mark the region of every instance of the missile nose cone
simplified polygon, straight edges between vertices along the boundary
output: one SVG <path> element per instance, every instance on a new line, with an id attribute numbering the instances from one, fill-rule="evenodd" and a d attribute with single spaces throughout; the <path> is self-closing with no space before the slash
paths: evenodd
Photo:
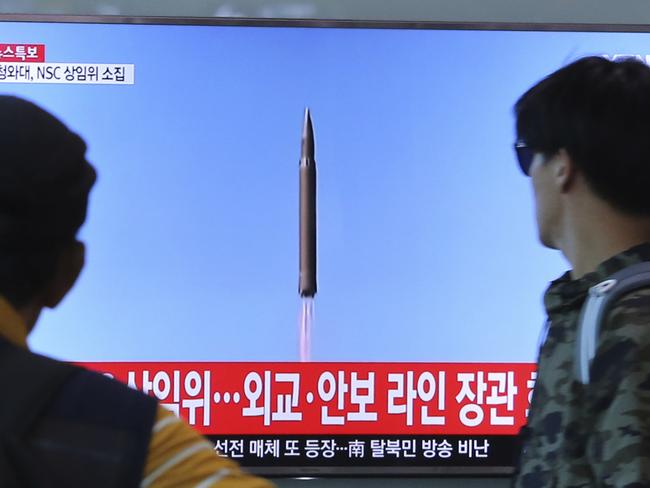
<path id="1" fill-rule="evenodd" d="M 309 108 L 305 108 L 302 136 L 301 155 L 301 159 L 314 159 L 315 150 L 314 141 L 313 127 Z"/>

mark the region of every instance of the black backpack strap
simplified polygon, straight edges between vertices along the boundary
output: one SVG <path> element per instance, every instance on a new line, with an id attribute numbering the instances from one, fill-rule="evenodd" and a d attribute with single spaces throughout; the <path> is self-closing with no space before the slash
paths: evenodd
<path id="1" fill-rule="evenodd" d="M 35 354 L 12 345 L 0 338 L 0 386 L 3 396 L 0 406 L 0 488 L 53 487 L 136 488 L 140 485 L 158 405 L 155 399 L 97 373 Z"/>
<path id="2" fill-rule="evenodd" d="M 61 486 L 84 486 L 83 480 L 102 478 L 93 483 L 93 488 L 112 487 L 127 488 L 140 486 L 147 457 L 158 406 L 156 399 L 94 371 L 82 370 L 65 384 L 49 410 L 47 417 L 35 432 L 34 445 L 42 449 L 46 456 L 46 462 L 52 469 L 52 478 L 57 480 Z M 59 470 L 57 460 L 65 451 L 78 460 L 75 470 Z"/>
<path id="3" fill-rule="evenodd" d="M 63 385 L 77 369 L 70 365 L 37 355 L 7 343 L 3 340 L 0 346 L 0 389 L 3 393 L 4 399 L 0 403 L 0 435 L 4 438 L 24 436 L 50 404 Z"/>
<path id="4" fill-rule="evenodd" d="M 3 400 L 0 404 L 0 485 L 4 487 L 49 487 L 48 481 L 39 470 L 34 470 L 35 458 L 27 443 L 28 433 L 47 410 L 63 385 L 75 371 L 75 368 L 29 352 L 0 339 L 0 389 L 3 393 Z"/>
<path id="5" fill-rule="evenodd" d="M 650 287 L 650 262 L 641 262 L 627 267 L 611 276 L 606 280 L 590 288 L 587 299 L 582 308 L 578 324 L 576 340 L 576 349 L 574 362 L 576 379 L 581 383 L 587 385 L 590 380 L 590 368 L 596 352 L 598 338 L 602 322 L 612 306 L 621 296 L 641 288 Z"/>
<path id="6" fill-rule="evenodd" d="M 55 486 L 106 488 L 138 488 L 141 482 L 158 405 L 156 399 L 98 373 L 86 370 L 81 370 L 64 384 L 45 416 L 32 433 L 31 445 L 41 457 L 43 466 Z"/>

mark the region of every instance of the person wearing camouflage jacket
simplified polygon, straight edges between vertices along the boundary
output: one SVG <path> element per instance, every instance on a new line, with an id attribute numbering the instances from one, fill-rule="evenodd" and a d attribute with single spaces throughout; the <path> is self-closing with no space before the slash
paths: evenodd
<path id="1" fill-rule="evenodd" d="M 532 179 L 539 237 L 544 246 L 561 250 L 573 269 L 552 283 L 543 298 L 548 317 L 546 337 L 539 351 L 538 370 L 527 426 L 522 430 L 523 446 L 512 486 L 520 488 L 565 487 L 650 487 L 650 286 L 620 296 L 602 322 L 588 385 L 578 383 L 574 368 L 578 319 L 589 289 L 625 267 L 650 260 L 650 67 L 633 59 L 616 62 L 592 56 L 573 63 L 547 77 L 524 94 L 515 107 L 518 140 L 515 146 L 522 171 Z"/>
<path id="2" fill-rule="evenodd" d="M 602 324 L 598 351 L 589 385 L 584 386 L 575 382 L 573 364 L 578 318 L 589 288 L 628 265 L 650 260 L 650 244 L 644 244 L 607 260 L 593 272 L 573 281 L 568 273 L 552 283 L 545 296 L 545 305 L 550 323 L 546 340 L 541 348 L 538 363 L 538 376 L 532 402 L 527 432 L 528 437 L 516 486 L 527 487 L 558 486 L 640 486 L 633 483 L 641 476 L 650 484 L 650 348 L 650 289 L 643 289 L 622 297 L 612 309 L 607 320 Z"/>

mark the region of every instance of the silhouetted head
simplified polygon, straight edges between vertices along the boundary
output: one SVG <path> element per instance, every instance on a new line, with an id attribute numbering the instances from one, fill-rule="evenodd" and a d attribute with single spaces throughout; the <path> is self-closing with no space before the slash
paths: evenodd
<path id="1" fill-rule="evenodd" d="M 0 96 L 0 294 L 18 309 L 29 306 L 55 307 L 74 283 L 84 263 L 84 246 L 75 238 L 85 219 L 89 192 L 96 178 L 95 170 L 85 159 L 86 146 L 82 139 L 51 114 L 32 103 L 16 97 Z"/>

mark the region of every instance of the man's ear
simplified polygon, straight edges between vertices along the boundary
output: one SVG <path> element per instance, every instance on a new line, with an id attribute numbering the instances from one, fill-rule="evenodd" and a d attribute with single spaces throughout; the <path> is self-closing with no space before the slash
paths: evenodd
<path id="1" fill-rule="evenodd" d="M 561 148 L 554 159 L 553 177 L 557 185 L 561 192 L 566 193 L 574 183 L 576 175 L 576 169 L 575 164 L 565 149 Z"/>
<path id="2" fill-rule="evenodd" d="M 57 263 L 55 273 L 52 279 L 48 285 L 43 296 L 43 306 L 50 308 L 54 308 L 59 304 L 74 285 L 84 266 L 85 260 L 85 245 L 81 242 L 75 240 L 72 244 L 66 247 L 61 253 Z"/>

